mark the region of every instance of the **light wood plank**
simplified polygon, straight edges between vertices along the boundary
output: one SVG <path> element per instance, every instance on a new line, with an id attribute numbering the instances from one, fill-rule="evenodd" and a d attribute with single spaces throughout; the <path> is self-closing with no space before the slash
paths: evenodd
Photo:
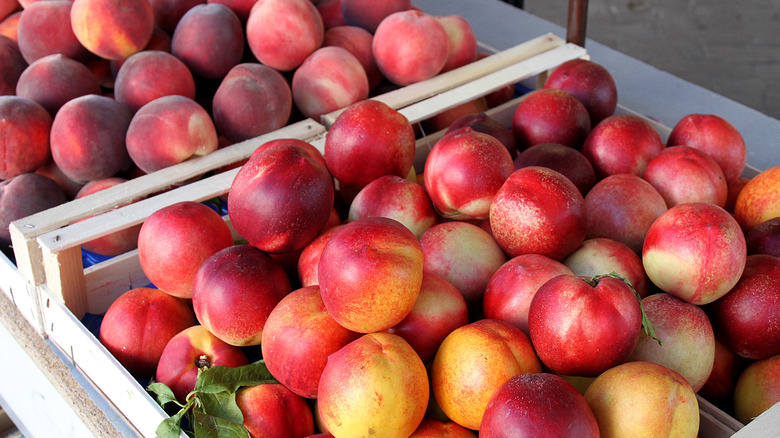
<path id="1" fill-rule="evenodd" d="M 139 383 L 108 351 L 97 339 L 46 287 L 40 287 L 43 315 L 49 338 L 91 381 L 116 408 L 143 437 L 155 437 L 155 431 L 160 422 L 168 416 Z M 182 432 L 182 438 L 187 436 Z"/>
<path id="2" fill-rule="evenodd" d="M 373 98 L 382 102 L 395 109 L 399 109 L 431 97 L 481 77 L 502 68 L 525 60 L 539 54 L 565 44 L 565 41 L 551 32 L 474 62 L 426 80 L 400 88 Z M 331 126 L 343 109 L 321 116 L 321 122 L 327 129 Z"/>

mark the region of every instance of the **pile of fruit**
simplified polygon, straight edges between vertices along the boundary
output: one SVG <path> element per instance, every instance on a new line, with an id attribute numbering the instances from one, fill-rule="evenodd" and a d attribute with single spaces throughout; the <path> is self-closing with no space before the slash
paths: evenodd
<path id="1" fill-rule="evenodd" d="M 0 39 L 31 64 L 19 69 L 12 95 L 0 97 L 3 160 L 0 164 L 0 223 L 23 210 L 16 199 L 53 204 L 67 200 L 64 189 L 110 185 L 273 130 L 299 117 L 315 117 L 345 107 L 329 129 L 322 152 L 304 140 L 280 139 L 261 145 L 240 168 L 227 196 L 227 218 L 202 203 L 181 202 L 156 211 L 142 224 L 89 249 L 112 256 L 137 247 L 140 265 L 153 286 L 129 290 L 114 302 L 101 320 L 99 339 L 132 375 L 144 382 L 173 416 L 159 427 L 160 436 L 178 436 L 180 426 L 198 435 L 229 431 L 230 436 L 450 437 L 546 435 L 577 436 L 697 436 L 699 425 L 698 393 L 746 423 L 780 399 L 780 167 L 745 178 L 746 145 L 737 129 L 715 114 L 689 114 L 663 139 L 647 118 L 616 113 L 617 89 L 609 72 L 593 60 L 571 60 L 551 71 L 543 87 L 523 96 L 508 127 L 485 111 L 507 97 L 504 89 L 423 122 L 423 131 L 447 130 L 431 149 L 423 169 L 414 169 L 415 143 L 420 131 L 395 109 L 367 97 L 389 88 L 411 84 L 479 59 L 473 32 L 461 17 L 433 17 L 404 1 L 292 0 L 182 4 L 177 12 L 161 1 L 44 0 L 19 10 L 17 46 Z M 78 50 L 50 55 L 31 51 L 27 13 L 41 9 L 39 21 L 56 13 L 69 12 L 47 26 L 69 21 Z M 93 14 L 126 13 L 127 34 L 100 32 Z M 69 68 L 85 73 L 98 87 L 84 87 L 73 75 L 55 91 L 48 87 Z M 96 5 L 128 3 L 115 12 Z M 154 38 L 170 33 L 166 46 Z M 3 61 L 3 79 L 12 64 Z"/>

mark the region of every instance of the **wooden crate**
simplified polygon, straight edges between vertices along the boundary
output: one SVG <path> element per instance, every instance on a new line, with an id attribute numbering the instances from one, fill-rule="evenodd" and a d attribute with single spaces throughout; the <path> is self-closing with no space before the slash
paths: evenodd
<path id="1" fill-rule="evenodd" d="M 102 314 L 118 295 L 132 288 L 149 283 L 140 266 L 136 250 L 86 268 L 82 264 L 80 245 L 90 240 L 140 223 L 160 208 L 182 201 L 201 201 L 227 194 L 238 168 L 193 181 L 201 175 L 247 158 L 261 143 L 278 138 L 298 138 L 306 140 L 323 152 L 327 131 L 340 112 L 324 115 L 320 122 L 305 120 L 273 132 L 151 174 L 73 202 L 14 222 L 11 230 L 18 267 L 4 258 L 0 264 L 0 286 L 42 335 L 48 337 L 92 382 L 138 432 L 142 436 L 153 436 L 158 423 L 167 416 L 140 384 L 105 349 L 81 320 L 85 313 Z M 413 123 L 417 123 L 470 100 L 517 82 L 539 84 L 550 69 L 570 59 L 588 56 L 584 50 L 549 33 L 469 65 L 422 82 L 399 89 L 375 98 L 397 109 Z M 738 435 L 743 425 L 699 396 L 701 418 L 700 437 L 719 438 Z M 417 141 L 415 167 L 421 171 L 428 153 L 444 132 L 440 130 Z M 508 125 L 521 96 L 487 112 L 494 118 Z M 670 128 L 651 121 L 665 140 Z M 99 213 L 103 214 L 77 223 L 71 222 Z M 757 170 L 747 168 L 745 176 L 754 176 Z M 119 208 L 115 207 L 143 197 L 147 198 Z M 618 112 L 633 113 L 630 109 L 619 107 Z"/>
<path id="2" fill-rule="evenodd" d="M 0 269 L 13 275 L 3 275 L 0 286 L 14 301 L 41 335 L 49 338 L 81 371 L 141 436 L 154 436 L 157 425 L 167 416 L 142 387 L 108 352 L 82 322 L 84 314 L 102 314 L 119 295 L 130 289 L 148 284 L 148 280 L 140 268 L 137 251 L 132 251 L 85 268 L 81 256 L 81 243 L 139 224 L 160 208 L 182 201 L 204 201 L 227 193 L 238 168 L 200 178 L 205 174 L 245 159 L 260 145 L 272 139 L 295 138 L 306 140 L 323 152 L 327 128 L 337 116 L 337 112 L 322 117 L 322 124 L 308 119 L 269 133 L 130 181 L 97 193 L 13 222 L 11 228 L 16 266 L 4 257 Z M 467 101 L 516 82 L 544 77 L 547 71 L 568 60 L 586 56 L 585 50 L 551 34 L 547 34 L 434 78 L 375 97 L 403 113 L 411 122 L 416 123 Z M 417 144 L 423 157 L 429 145 L 424 141 Z"/>

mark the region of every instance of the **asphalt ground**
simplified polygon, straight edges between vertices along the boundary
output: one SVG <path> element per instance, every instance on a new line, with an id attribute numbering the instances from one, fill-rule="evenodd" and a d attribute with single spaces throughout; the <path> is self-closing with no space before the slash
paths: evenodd
<path id="1" fill-rule="evenodd" d="M 776 119 L 780 119 L 780 0 L 727 1 L 721 0 L 589 0 L 586 34 L 588 38 L 759 111 Z M 521 3 L 525 11 L 565 28 L 569 2 L 565 0 L 524 0 L 507 3 Z"/>

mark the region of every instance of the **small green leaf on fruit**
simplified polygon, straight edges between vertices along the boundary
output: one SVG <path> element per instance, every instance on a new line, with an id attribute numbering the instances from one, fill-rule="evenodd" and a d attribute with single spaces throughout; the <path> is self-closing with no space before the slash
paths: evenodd
<path id="1" fill-rule="evenodd" d="M 220 392 L 215 394 L 199 393 L 199 399 L 205 413 L 228 420 L 235 423 L 243 424 L 244 418 L 242 413 L 236 402 L 236 393 Z"/>
<path id="2" fill-rule="evenodd" d="M 207 414 L 199 410 L 194 410 L 194 428 L 195 436 L 199 438 L 251 438 L 243 424 L 233 422 L 226 419 Z"/>
<path id="3" fill-rule="evenodd" d="M 633 291 L 639 302 L 642 319 L 641 325 L 646 335 L 650 336 L 657 341 L 659 345 L 663 345 L 661 340 L 657 337 L 652 323 L 647 315 L 644 310 L 642 304 L 642 299 L 638 292 L 629 280 L 621 276 L 615 272 L 611 272 L 610 274 L 602 275 L 596 277 L 610 277 L 615 278 L 621 280 L 629 286 L 632 291 Z"/>
<path id="4" fill-rule="evenodd" d="M 206 393 L 213 394 L 225 391 L 227 392 L 234 393 L 242 386 L 253 386 L 268 383 L 279 383 L 271 374 L 262 360 L 251 364 L 238 367 L 233 367 L 217 366 L 204 370 L 200 372 L 194 390 L 199 393 Z"/>
<path id="5" fill-rule="evenodd" d="M 153 382 L 146 388 L 154 394 L 157 401 L 160 406 L 164 407 L 168 403 L 173 402 L 179 404 L 172 390 L 166 385 L 162 383 L 158 382 Z"/>
<path id="6" fill-rule="evenodd" d="M 162 421 L 158 426 L 156 430 L 156 434 L 157 438 L 178 438 L 181 433 L 181 419 L 186 414 L 186 410 L 182 409 L 172 416 Z"/>

